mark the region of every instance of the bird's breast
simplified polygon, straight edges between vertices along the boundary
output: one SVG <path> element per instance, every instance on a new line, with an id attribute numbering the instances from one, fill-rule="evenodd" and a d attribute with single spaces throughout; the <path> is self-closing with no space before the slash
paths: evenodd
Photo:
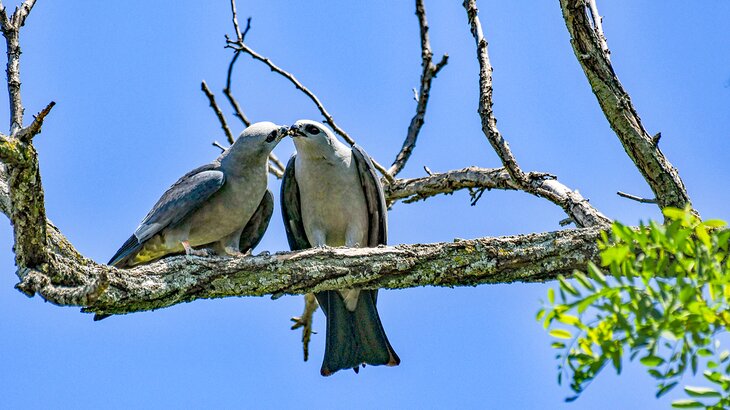
<path id="1" fill-rule="evenodd" d="M 324 234 L 327 246 L 347 246 L 348 233 L 356 232 L 357 237 L 354 242 L 364 245 L 367 240 L 368 216 L 365 198 L 356 168 L 351 161 L 332 161 L 325 159 L 305 159 L 301 160 L 297 159 L 295 172 L 300 191 L 300 200 L 304 229 L 311 244 L 316 245 L 315 240 L 318 234 Z"/>

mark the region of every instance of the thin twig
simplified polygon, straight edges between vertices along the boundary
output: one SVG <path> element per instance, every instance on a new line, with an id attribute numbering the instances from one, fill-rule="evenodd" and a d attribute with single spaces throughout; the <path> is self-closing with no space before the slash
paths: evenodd
<path id="1" fill-rule="evenodd" d="M 478 111 L 481 118 L 483 132 L 500 158 L 513 180 L 523 187 L 527 187 L 529 183 L 527 175 L 521 170 L 506 141 L 498 130 L 496 125 L 497 121 L 493 112 L 492 89 L 492 68 L 488 53 L 488 44 L 483 34 L 481 23 L 478 17 L 478 12 L 476 0 L 464 0 L 463 5 L 466 10 L 472 34 L 476 42 L 478 59 L 480 68 L 479 77 L 480 98 Z"/>
<path id="2" fill-rule="evenodd" d="M 428 33 L 429 29 L 426 14 L 425 6 L 423 0 L 416 0 L 416 14 L 418 18 L 421 44 L 422 70 L 420 81 L 420 89 L 417 94 L 414 88 L 414 97 L 417 102 L 416 113 L 412 119 L 409 126 L 407 135 L 402 147 L 392 165 L 388 171 L 391 175 L 395 176 L 403 169 L 411 154 L 415 146 L 418 135 L 424 123 L 427 105 L 429 100 L 431 84 L 432 80 L 438 73 L 448 62 L 448 54 L 444 54 L 441 60 L 438 64 L 434 65 L 432 60 L 433 56 Z"/>
<path id="3" fill-rule="evenodd" d="M 231 4 L 232 20 L 234 27 L 235 32 L 237 37 L 236 37 L 238 41 L 243 41 L 244 35 L 240 30 L 238 21 L 237 17 L 237 13 L 235 0 L 231 0 Z M 246 29 L 245 30 L 246 33 L 250 27 L 250 21 L 251 19 L 249 17 L 248 21 L 248 25 Z"/>
<path id="4" fill-rule="evenodd" d="M 624 198 L 630 199 L 641 203 L 650 204 L 656 204 L 658 200 L 654 199 L 649 199 L 640 197 L 630 194 L 619 191 L 616 194 Z"/>
<path id="5" fill-rule="evenodd" d="M 21 48 L 19 42 L 19 32 L 35 3 L 35 0 L 26 0 L 17 8 L 9 19 L 4 5 L 0 2 L 0 25 L 3 34 L 6 39 L 7 49 L 7 64 L 6 69 L 10 108 L 10 134 L 14 135 L 22 129 L 24 110 L 21 98 L 20 63 Z"/>
<path id="6" fill-rule="evenodd" d="M 284 165 L 272 151 L 269 156 L 269 160 L 271 164 L 272 165 L 276 167 L 282 174 L 285 169 Z"/>
<path id="7" fill-rule="evenodd" d="M 315 295 L 312 293 L 307 293 L 304 297 L 305 305 L 304 310 L 301 316 L 291 318 L 291 321 L 295 323 L 291 326 L 291 330 L 302 328 L 303 361 L 307 362 L 309 355 L 309 344 L 311 339 L 311 335 L 316 332 L 312 331 L 313 321 L 313 313 L 318 309 L 318 304 Z"/>
<path id="8" fill-rule="evenodd" d="M 234 110 L 234 115 L 241 120 L 241 121 L 246 127 L 250 126 L 251 122 L 242 111 L 238 102 L 232 94 L 231 87 L 232 82 L 231 80 L 234 66 L 237 60 L 240 55 L 240 51 L 236 50 L 229 64 L 226 80 L 226 85 L 223 91 L 224 94 L 227 98 Z M 247 20 L 246 27 L 242 34 L 240 30 L 237 17 L 235 0 L 231 0 L 231 5 L 233 17 L 234 30 L 236 31 L 237 41 L 243 43 L 247 34 L 251 28 L 251 16 Z"/>
<path id="9" fill-rule="evenodd" d="M 284 173 L 284 169 L 283 168 L 279 168 L 272 162 L 272 158 L 270 157 L 274 154 L 272 153 L 269 158 L 269 164 L 268 171 L 278 179 L 282 178 Z"/>
<path id="10" fill-rule="evenodd" d="M 251 121 L 247 117 L 242 111 L 238 102 L 232 94 L 231 87 L 231 78 L 233 70 L 234 65 L 240 55 L 240 51 L 235 51 L 232 59 L 229 65 L 227 77 L 226 86 L 223 90 L 223 92 L 226 97 L 234 110 L 234 116 L 236 117 L 247 127 L 251 125 Z"/>
<path id="11" fill-rule="evenodd" d="M 209 100 L 210 106 L 212 108 L 218 119 L 229 143 L 233 144 L 235 140 L 225 118 L 216 101 L 214 94 L 210 90 L 205 81 L 201 81 L 201 89 Z"/>
<path id="12" fill-rule="evenodd" d="M 221 145 L 217 140 L 212 142 L 212 145 L 220 149 L 222 152 L 226 150 L 227 149 L 226 147 L 222 145 Z"/>
<path id="13" fill-rule="evenodd" d="M 267 65 L 270 69 L 290 81 L 296 88 L 304 93 L 317 107 L 324 118 L 326 123 L 350 145 L 354 145 L 355 141 L 341 128 L 335 122 L 331 115 L 322 104 L 318 97 L 290 73 L 275 65 L 270 59 L 259 54 L 242 42 L 236 42 L 229 39 L 227 47 L 246 53 L 256 60 L 260 61 Z M 375 160 L 371 158 L 374 165 L 379 172 L 385 177 L 388 182 L 393 182 L 394 178 L 386 169 Z"/>

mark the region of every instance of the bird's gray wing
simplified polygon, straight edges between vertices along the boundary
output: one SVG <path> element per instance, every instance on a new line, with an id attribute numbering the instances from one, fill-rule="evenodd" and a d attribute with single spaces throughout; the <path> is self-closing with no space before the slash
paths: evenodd
<path id="1" fill-rule="evenodd" d="M 204 204 L 206 200 L 219 190 L 225 182 L 225 174 L 218 169 L 218 164 L 214 163 L 197 168 L 182 177 L 167 190 L 140 224 L 134 234 L 142 243 L 156 234 L 166 227 L 177 223 Z"/>
<path id="2" fill-rule="evenodd" d="M 186 174 L 171 186 L 162 196 L 143 220 L 133 234 L 112 257 L 108 264 L 119 267 L 124 267 L 127 259 L 138 251 L 144 242 L 152 237 L 163 229 L 180 221 L 204 204 L 206 200 L 221 188 L 226 180 L 223 172 L 219 171 L 217 163 L 211 163 L 195 169 Z"/>
<path id="3" fill-rule="evenodd" d="M 369 231 L 368 236 L 368 247 L 375 247 L 387 244 L 387 209 L 383 189 L 374 166 L 368 155 L 358 144 L 352 146 L 353 159 L 355 160 L 366 201 L 368 210 Z"/>
<path id="4" fill-rule="evenodd" d="M 282 215 L 289 244 L 291 250 L 298 250 L 312 248 L 307 238 L 303 223 L 301 208 L 299 189 L 295 174 L 295 164 L 296 154 L 290 158 L 282 178 L 281 192 L 280 196 Z"/>
<path id="5" fill-rule="evenodd" d="M 244 228 L 241 234 L 239 248 L 240 252 L 245 253 L 256 247 L 262 238 L 269 224 L 274 209 L 273 196 L 271 192 L 267 189 L 258 207 Z"/>

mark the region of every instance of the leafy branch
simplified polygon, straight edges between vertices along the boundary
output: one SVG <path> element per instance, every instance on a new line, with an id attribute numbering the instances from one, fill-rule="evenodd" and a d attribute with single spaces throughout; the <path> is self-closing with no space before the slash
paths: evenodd
<path id="1" fill-rule="evenodd" d="M 558 381 L 562 382 L 563 375 L 571 376 L 570 389 L 577 394 L 565 400 L 574 401 L 609 363 L 620 374 L 625 354 L 632 360 L 637 359 L 658 382 L 656 396 L 660 397 L 676 387 L 687 370 L 697 374 L 701 366 L 705 369 L 703 375 L 714 387 L 685 387 L 685 391 L 691 398 L 673 402 L 673 407 L 721 409 L 730 406 L 730 352 L 721 350 L 716 335 L 726 332 L 730 321 L 730 260 L 728 252 L 730 233 L 724 221 L 714 220 L 702 221 L 688 209 L 665 208 L 664 214 L 668 222 L 663 226 L 652 221 L 636 229 L 614 222 L 610 233 L 602 232 L 598 245 L 601 259 L 601 268 L 590 262 L 587 272 L 575 272 L 571 281 L 560 277 L 558 290 L 550 289 L 547 296 L 548 303 L 537 315 L 554 339 L 552 347 L 561 350 Z"/>

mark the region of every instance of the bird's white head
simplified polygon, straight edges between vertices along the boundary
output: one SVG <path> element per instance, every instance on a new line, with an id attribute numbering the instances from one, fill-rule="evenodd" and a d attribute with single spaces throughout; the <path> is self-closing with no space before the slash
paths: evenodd
<path id="1" fill-rule="evenodd" d="M 252 159 L 257 163 L 265 160 L 275 147 L 288 133 L 288 127 L 280 126 L 270 122 L 259 122 L 251 125 L 244 130 L 236 140 L 233 145 L 221 154 L 220 160 L 222 164 L 234 164 L 242 162 L 249 163 Z"/>
<path id="2" fill-rule="evenodd" d="M 293 139 L 298 151 L 309 150 L 331 150 L 341 144 L 337 139 L 332 131 L 328 127 L 321 123 L 310 120 L 299 120 L 289 127 L 288 133 Z"/>

